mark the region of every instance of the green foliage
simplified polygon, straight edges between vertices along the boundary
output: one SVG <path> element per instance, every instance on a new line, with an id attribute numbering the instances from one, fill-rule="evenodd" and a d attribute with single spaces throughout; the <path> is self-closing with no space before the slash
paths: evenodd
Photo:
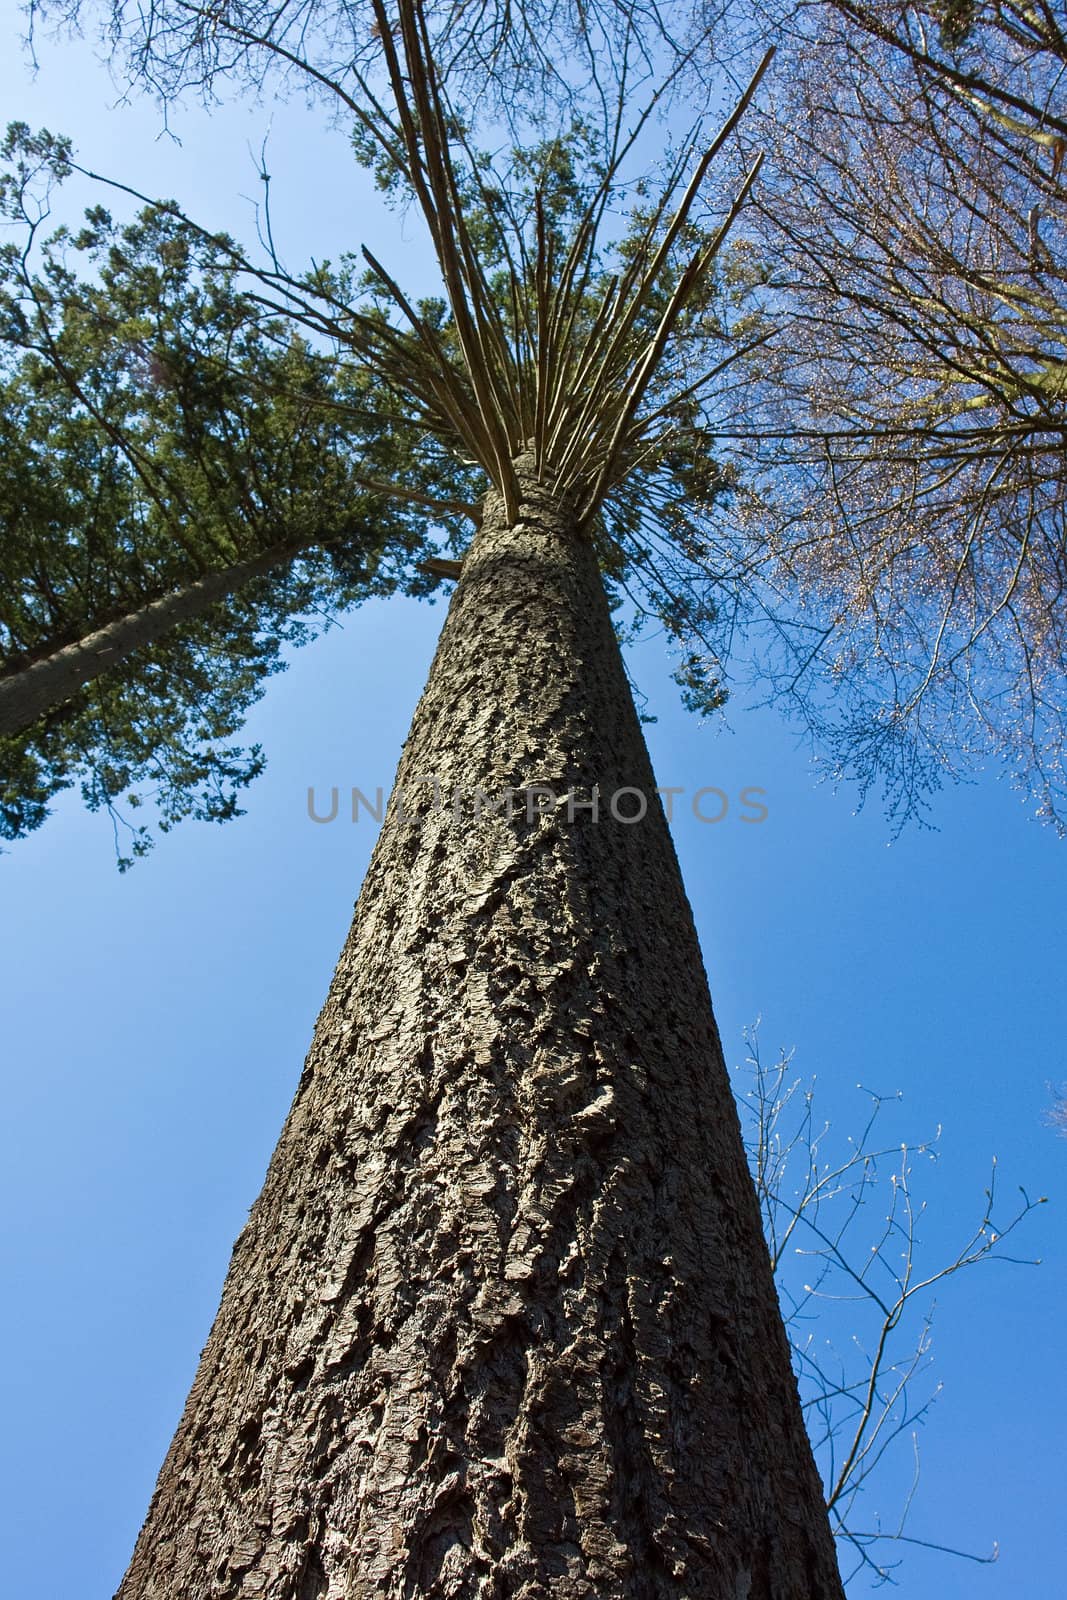
<path id="1" fill-rule="evenodd" d="M 366 489 L 365 480 L 396 479 L 429 493 L 453 490 L 456 468 L 439 450 L 419 449 L 373 377 L 313 346 L 241 292 L 228 241 L 207 239 L 164 208 L 150 208 L 125 227 L 96 207 L 76 234 L 62 228 L 38 241 L 46 207 L 33 197 L 36 178 L 64 176 L 65 143 L 15 128 L 4 150 L 12 167 L 0 188 L 0 206 L 23 237 L 0 248 L 0 672 L 12 673 L 183 586 L 279 547 L 288 554 L 276 569 L 100 678 L 24 734 L 0 744 L 0 836 L 14 840 L 42 823 L 52 795 L 78 781 L 89 806 L 141 810 L 132 832 L 132 855 L 147 849 L 153 831 L 142 804 L 152 798 L 160 831 L 187 815 L 221 821 L 238 814 L 237 795 L 262 768 L 262 753 L 234 742 L 248 709 L 282 661 L 282 648 L 310 640 L 331 614 L 398 587 L 425 594 L 433 585 L 416 563 L 430 548 L 426 512 Z"/>
<path id="2" fill-rule="evenodd" d="M 729 692 L 719 676 L 719 663 L 713 658 L 708 658 L 691 652 L 671 675 L 682 691 L 682 701 L 688 710 L 703 715 L 710 715 L 719 710 L 727 703 Z"/>
<path id="3" fill-rule="evenodd" d="M 259 746 L 244 748 L 230 743 L 251 704 L 261 695 L 265 677 L 280 667 L 275 641 L 233 628 L 231 619 L 216 615 L 166 637 L 141 659 L 132 658 L 21 735 L 0 741 L 0 836 L 15 840 L 43 823 L 54 794 L 80 780 L 81 795 L 90 810 L 106 809 L 114 818 L 120 870 L 148 852 L 155 832 L 164 833 L 185 817 L 222 822 L 241 814 L 237 796 L 263 769 L 263 753 Z M 146 803 L 151 801 L 152 821 L 140 820 Z"/>

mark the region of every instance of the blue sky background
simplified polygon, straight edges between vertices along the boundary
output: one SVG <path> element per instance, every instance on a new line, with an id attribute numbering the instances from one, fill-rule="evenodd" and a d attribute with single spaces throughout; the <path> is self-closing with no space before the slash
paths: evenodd
<path id="1" fill-rule="evenodd" d="M 222 828 L 186 823 L 123 878 L 114 869 L 109 823 L 66 796 L 43 831 L 0 860 L 4 1088 L 0 1364 L 4 1426 L 0 1478 L 7 1592 L 49 1600 L 110 1595 L 120 1578 L 208 1330 L 223 1273 L 287 1108 L 373 842 L 373 822 L 310 823 L 306 789 L 389 786 L 444 609 L 396 599 L 369 605 L 296 656 L 252 716 L 248 735 L 266 744 L 270 768 L 249 793 L 246 816 Z M 659 644 L 633 649 L 630 665 L 658 720 L 647 732 L 661 784 L 766 789 L 767 822 L 700 825 L 683 806 L 674 829 L 729 1059 L 744 1058 L 743 1029 L 760 1016 L 764 1054 L 793 1046 L 841 1146 L 864 1117 L 856 1084 L 905 1097 L 886 1114 L 889 1140 L 921 1140 L 943 1124 L 942 1157 L 915 1176 L 928 1207 L 918 1233 L 932 1265 L 948 1259 L 978 1219 L 994 1153 L 1007 1199 L 1014 1184 L 1051 1198 L 1018 1241 L 1019 1253 L 1044 1257 L 1039 1269 L 986 1263 L 939 1289 L 933 1348 L 944 1392 L 920 1435 L 922 1476 L 908 1531 L 916 1537 L 1002 1555 L 992 1568 L 909 1550 L 900 1583 L 912 1600 L 1047 1600 L 1062 1592 L 1061 1520 L 1064 1473 L 1064 1208 L 1067 1144 L 1043 1123 L 1053 1086 L 1067 1078 L 1063 924 L 1067 847 L 1032 822 L 1009 787 L 988 778 L 938 797 L 934 832 L 912 828 L 896 844 L 874 805 L 855 816 L 855 794 L 816 785 L 808 756 L 773 712 L 733 709 L 730 732 L 702 726 L 681 709 Z M 319 118 L 300 106 L 181 117 L 182 146 L 162 138 L 150 107 L 123 107 L 89 50 L 43 46 L 36 83 L 13 47 L 0 70 L 4 115 L 73 134 L 87 163 L 186 202 L 209 225 L 244 231 L 241 195 L 255 193 L 253 159 L 270 116 L 276 218 L 295 260 L 365 240 L 412 276 L 414 230 L 387 216 Z M 866 1497 L 865 1522 L 894 1521 L 911 1466 L 909 1450 Z M 6 39 L 20 30 L 16 10 L 5 7 Z M 834 1337 L 847 1333 L 848 1308 L 836 1310 Z"/>

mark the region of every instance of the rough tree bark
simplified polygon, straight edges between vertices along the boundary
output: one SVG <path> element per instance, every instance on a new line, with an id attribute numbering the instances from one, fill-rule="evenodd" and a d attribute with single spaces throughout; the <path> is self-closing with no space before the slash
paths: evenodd
<path id="1" fill-rule="evenodd" d="M 36 660 L 0 676 L 0 736 L 12 736 L 65 703 L 100 674 L 114 668 L 134 652 L 147 648 L 176 626 L 199 617 L 212 606 L 257 577 L 262 577 L 298 553 L 308 541 L 287 541 L 270 547 L 257 555 L 215 571 L 114 618 L 78 639 L 55 649 Z"/>
<path id="2" fill-rule="evenodd" d="M 688 904 L 620 658 L 592 548 L 553 497 L 523 477 L 522 514 L 511 528 L 493 494 L 463 570 L 397 776 L 408 816 L 393 797 L 294 1103 L 261 1194 L 235 1247 L 220 1310 L 124 1583 L 120 1600 L 342 1600 L 435 1596 L 452 1600 L 841 1600 L 842 1593 Z M 601 811 L 549 806 L 537 785 L 587 801 L 598 784 Z M 512 817 L 489 808 L 508 789 L 520 792 Z"/>

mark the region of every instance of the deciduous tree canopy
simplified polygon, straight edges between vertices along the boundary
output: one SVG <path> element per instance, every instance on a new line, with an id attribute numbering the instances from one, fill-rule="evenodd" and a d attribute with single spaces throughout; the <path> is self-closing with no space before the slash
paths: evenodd
<path id="1" fill-rule="evenodd" d="M 780 656 L 777 683 L 803 702 L 812 671 L 830 667 L 838 705 L 849 708 L 837 731 L 826 712 L 817 717 L 849 768 L 870 780 L 881 761 L 894 775 L 902 805 L 916 786 L 990 752 L 1017 774 L 1045 817 L 1063 827 L 1067 593 L 1067 453 L 1067 196 L 1062 169 L 1067 110 L 1062 83 L 1067 47 L 1055 13 L 1047 7 L 973 3 L 920 7 L 838 1 L 804 10 L 779 56 L 773 94 L 748 126 L 751 138 L 774 143 L 752 214 L 761 221 L 754 243 L 768 264 L 769 301 L 782 328 L 760 377 L 754 444 L 773 475 L 766 515 L 786 589 L 814 612 L 810 649 Z"/>

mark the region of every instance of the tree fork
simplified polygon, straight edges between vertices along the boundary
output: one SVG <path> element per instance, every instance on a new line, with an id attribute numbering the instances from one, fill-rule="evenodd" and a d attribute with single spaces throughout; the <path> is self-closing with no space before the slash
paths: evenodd
<path id="1" fill-rule="evenodd" d="M 532 482 L 522 461 L 520 515 L 511 527 L 494 492 L 466 559 L 399 769 L 397 785 L 287 1123 L 231 1263 L 219 1311 L 118 1600 L 361 1600 L 433 1596 L 438 1600 L 842 1600 L 843 1595 L 692 921 L 591 546 L 553 495 Z"/>

